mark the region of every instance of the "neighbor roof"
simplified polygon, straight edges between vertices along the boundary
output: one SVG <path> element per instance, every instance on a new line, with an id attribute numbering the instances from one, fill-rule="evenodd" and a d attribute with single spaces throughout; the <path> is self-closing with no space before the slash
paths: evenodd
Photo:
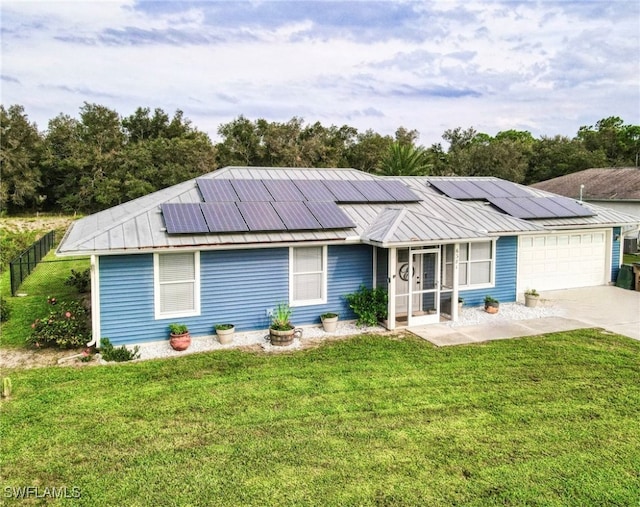
<path id="1" fill-rule="evenodd" d="M 580 186 L 584 185 L 582 193 L 583 200 L 624 201 L 640 201 L 640 168 L 592 168 L 544 181 L 531 185 L 534 188 L 577 199 L 580 197 Z"/>
<path id="2" fill-rule="evenodd" d="M 487 237 L 539 232 L 549 226 L 545 223 L 514 218 L 487 205 L 475 202 L 463 202 L 444 196 L 429 184 L 430 177 L 379 177 L 353 169 L 266 168 L 258 167 L 227 167 L 91 215 L 74 222 L 59 245 L 57 253 L 61 255 L 117 254 L 143 252 L 181 248 L 202 249 L 261 247 L 271 245 L 310 242 L 367 243 L 386 247 L 420 243 L 455 241 L 472 241 Z M 416 202 L 389 203 L 375 202 L 338 203 L 339 208 L 350 218 L 351 227 L 339 229 L 261 231 L 172 234 L 168 231 L 162 208 L 168 204 L 201 204 L 203 199 L 197 180 L 323 180 L 375 181 L 398 180 L 408 187 L 420 199 Z M 576 224 L 586 226 L 635 222 L 626 215 L 594 207 L 597 216 L 571 219 L 560 225 Z M 541 191 L 519 186 L 537 196 Z"/>

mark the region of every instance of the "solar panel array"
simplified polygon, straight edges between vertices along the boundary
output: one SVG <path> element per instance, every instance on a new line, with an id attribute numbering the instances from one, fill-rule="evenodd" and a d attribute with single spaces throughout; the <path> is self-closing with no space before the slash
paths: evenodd
<path id="1" fill-rule="evenodd" d="M 430 184 L 441 192 L 449 197 L 459 200 L 485 200 L 508 215 L 518 218 L 527 219 L 562 218 L 586 217 L 595 215 L 592 211 L 573 200 L 562 196 L 536 197 L 525 189 L 514 183 L 502 180 L 481 180 L 461 179 L 459 180 L 431 180 Z"/>
<path id="2" fill-rule="evenodd" d="M 573 200 L 563 197 L 530 197 L 515 197 L 489 198 L 488 201 L 493 205 L 508 214 L 517 218 L 528 219 L 561 218 L 586 217 L 595 215 L 592 211 Z"/>
<path id="3" fill-rule="evenodd" d="M 161 208 L 168 234 L 288 231 L 335 229 L 348 229 L 356 226 L 349 216 L 338 207 L 337 203 L 385 203 L 416 202 L 420 200 L 410 189 L 398 181 L 306 180 L 197 179 L 196 183 L 205 202 L 184 204 L 178 203 L 163 204 Z"/>
<path id="4" fill-rule="evenodd" d="M 248 201 L 244 202 L 168 203 L 160 205 L 168 234 L 209 233 L 292 231 L 352 228 L 356 226 L 346 213 L 333 202 L 307 202 L 299 201 L 287 202 Z"/>
<path id="5" fill-rule="evenodd" d="M 478 200 L 487 199 L 490 197 L 502 198 L 517 197 L 529 197 L 532 195 L 526 190 L 513 183 L 502 180 L 482 180 L 461 179 L 457 180 L 430 180 L 431 185 L 449 197 L 459 200 Z"/>
<path id="6" fill-rule="evenodd" d="M 231 201 L 250 202 L 268 202 L 272 201 L 283 202 L 312 201 L 345 203 L 384 203 L 417 202 L 421 199 L 400 181 L 394 180 L 273 180 L 242 179 L 234 180 L 212 179 L 197 179 L 197 184 L 205 202 Z"/>

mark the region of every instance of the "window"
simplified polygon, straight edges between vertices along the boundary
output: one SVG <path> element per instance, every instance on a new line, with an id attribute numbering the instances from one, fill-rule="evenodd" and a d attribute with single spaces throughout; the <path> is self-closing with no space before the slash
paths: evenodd
<path id="1" fill-rule="evenodd" d="M 326 296 L 327 274 L 326 266 L 327 262 L 327 246 L 321 247 L 294 247 L 290 248 L 290 304 L 293 306 L 300 306 L 326 303 Z"/>
<path id="2" fill-rule="evenodd" d="M 157 319 L 176 317 L 194 316 L 200 314 L 200 283 L 199 252 L 190 252 L 186 253 L 154 254 L 154 271 L 155 315 Z"/>
<path id="3" fill-rule="evenodd" d="M 459 245 L 459 286 L 462 287 L 474 288 L 482 286 L 492 286 L 494 282 L 494 242 L 490 241 L 475 243 L 463 243 Z M 452 278 L 453 260 L 454 245 L 447 245 L 445 253 L 445 283 Z"/>

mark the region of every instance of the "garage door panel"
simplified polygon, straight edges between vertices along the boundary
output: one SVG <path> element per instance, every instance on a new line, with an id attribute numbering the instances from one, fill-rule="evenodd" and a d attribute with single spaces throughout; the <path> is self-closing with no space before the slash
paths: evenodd
<path id="1" fill-rule="evenodd" d="M 605 284 L 608 270 L 606 266 L 607 258 L 606 231 L 591 231 L 575 233 L 551 234 L 520 238 L 519 245 L 519 289 L 535 288 L 539 290 L 549 290 L 565 288 L 601 285 Z"/>

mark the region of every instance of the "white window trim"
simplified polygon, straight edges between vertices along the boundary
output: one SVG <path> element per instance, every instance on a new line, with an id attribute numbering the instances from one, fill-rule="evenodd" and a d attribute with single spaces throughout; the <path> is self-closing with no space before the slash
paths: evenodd
<path id="1" fill-rule="evenodd" d="M 322 273 L 322 286 L 321 290 L 322 294 L 322 298 L 311 300 L 294 300 L 294 250 L 297 248 L 303 248 L 318 247 L 317 245 L 310 245 L 302 246 L 296 247 L 289 247 L 289 306 L 294 307 L 309 306 L 313 305 L 326 304 L 327 300 L 328 256 L 328 249 L 326 245 L 321 245 L 319 246 L 322 250 L 322 264 L 323 268 Z"/>
<path id="2" fill-rule="evenodd" d="M 171 253 L 154 253 L 154 303 L 155 319 L 158 320 L 173 318 L 190 317 L 201 315 L 201 302 L 200 279 L 200 251 L 195 251 L 191 252 L 173 252 L 176 253 L 194 253 L 194 269 L 195 273 L 194 288 L 194 310 L 178 312 L 169 312 L 161 313 L 160 292 L 159 259 L 159 255 L 171 255 Z"/>
<path id="3" fill-rule="evenodd" d="M 488 240 L 491 244 L 491 259 L 487 259 L 477 260 L 471 261 L 471 256 L 470 252 L 473 244 L 488 242 L 487 241 L 462 243 L 460 245 L 467 244 L 467 260 L 459 260 L 458 263 L 460 273 L 463 269 L 463 265 L 466 273 L 467 284 L 459 284 L 458 287 L 467 290 L 471 290 L 487 288 L 495 288 L 496 251 L 496 240 Z M 490 283 L 474 284 L 469 283 L 471 279 L 471 275 L 469 267 L 470 264 L 476 262 L 487 262 L 485 261 L 490 260 L 491 264 L 490 275 Z"/>

